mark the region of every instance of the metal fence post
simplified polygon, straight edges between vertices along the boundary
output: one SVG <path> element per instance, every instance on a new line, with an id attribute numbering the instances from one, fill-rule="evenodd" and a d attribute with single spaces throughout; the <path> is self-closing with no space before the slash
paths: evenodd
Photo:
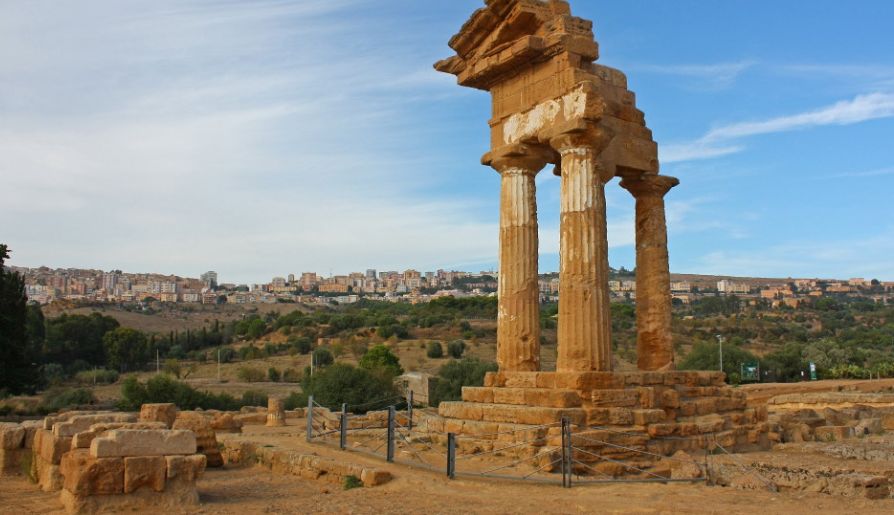
<path id="1" fill-rule="evenodd" d="M 455 459 L 456 443 L 456 437 L 454 433 L 448 433 L 447 448 L 447 475 L 449 479 L 455 479 L 455 469 L 456 463 Z"/>
<path id="2" fill-rule="evenodd" d="M 342 407 L 340 425 L 340 446 L 341 450 L 346 450 L 347 433 L 348 417 L 347 408 L 347 404 L 343 403 Z"/>
<path id="3" fill-rule="evenodd" d="M 566 442 L 567 433 L 566 429 L 567 423 L 567 419 L 563 418 L 561 422 L 561 459 L 562 481 L 562 488 L 568 488 L 567 465 L 568 458 L 567 455 L 567 440 Z"/>
<path id="4" fill-rule="evenodd" d="M 395 406 L 390 406 L 388 413 L 387 440 L 387 453 L 386 458 L 389 463 L 394 461 L 395 442 L 394 440 L 395 434 L 395 425 L 396 411 Z"/>
<path id="5" fill-rule="evenodd" d="M 413 407 L 414 397 L 413 390 L 409 390 L 408 395 L 408 406 L 407 410 L 408 416 L 408 430 L 412 431 L 413 425 Z"/>
<path id="6" fill-rule="evenodd" d="M 563 418 L 562 422 L 563 426 L 563 442 L 565 446 L 565 450 L 563 453 L 565 470 L 564 474 L 567 478 L 565 486 L 567 488 L 572 488 L 573 464 L 574 455 L 573 452 L 573 440 L 571 427 L 571 423 L 567 418 Z"/>
<path id="7" fill-rule="evenodd" d="M 314 403 L 312 395 L 308 395 L 308 404 L 306 416 L 306 438 L 307 442 L 311 442 L 313 438 L 313 405 Z"/>

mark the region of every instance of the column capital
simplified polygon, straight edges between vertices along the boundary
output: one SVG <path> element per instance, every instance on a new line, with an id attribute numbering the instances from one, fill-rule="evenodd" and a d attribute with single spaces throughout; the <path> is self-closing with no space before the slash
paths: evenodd
<path id="1" fill-rule="evenodd" d="M 659 175 L 645 174 L 635 176 L 627 176 L 621 181 L 620 186 L 628 191 L 636 198 L 652 196 L 663 197 L 673 188 L 680 184 L 679 179 L 672 177 Z"/>
<path id="2" fill-rule="evenodd" d="M 550 139 L 550 146 L 563 157 L 567 155 L 585 155 L 589 157 L 596 157 L 607 147 L 613 138 L 613 134 L 607 128 L 599 126 L 593 126 L 585 130 L 567 132 L 558 135 Z"/>
<path id="3" fill-rule="evenodd" d="M 511 170 L 523 173 L 537 174 L 550 162 L 555 161 L 555 155 L 548 147 L 524 144 L 512 144 L 500 148 L 486 154 L 482 159 L 482 164 L 492 167 L 501 174 L 505 173 Z"/>

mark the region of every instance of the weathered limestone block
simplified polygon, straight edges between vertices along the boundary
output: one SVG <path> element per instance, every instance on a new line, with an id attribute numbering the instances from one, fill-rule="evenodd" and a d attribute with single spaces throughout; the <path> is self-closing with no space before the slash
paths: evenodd
<path id="1" fill-rule="evenodd" d="M 286 424 L 284 401 L 283 399 L 272 396 L 270 396 L 268 400 L 268 407 L 266 421 L 266 427 L 278 427 L 285 426 Z"/>
<path id="2" fill-rule="evenodd" d="M 854 427 L 845 426 L 823 426 L 815 429 L 815 437 L 817 441 L 840 441 L 855 437 Z"/>
<path id="3" fill-rule="evenodd" d="M 165 456 L 167 479 L 190 483 L 194 482 L 202 476 L 207 465 L 207 460 L 206 456 L 199 454 L 184 456 Z"/>
<path id="4" fill-rule="evenodd" d="M 65 454 L 60 467 L 60 472 L 64 479 L 62 487 L 67 491 L 78 496 L 105 495 L 119 494 L 124 492 L 124 485 L 125 463 L 123 458 L 93 458 L 87 450 L 78 449 Z"/>
<path id="5" fill-rule="evenodd" d="M 170 430 L 172 427 L 177 417 L 178 409 L 176 405 L 171 403 L 160 403 L 158 404 L 145 404 L 141 406 L 139 418 L 141 422 L 164 422 Z"/>
<path id="6" fill-rule="evenodd" d="M 165 488 L 166 471 L 167 465 L 166 458 L 162 456 L 132 457 L 124 458 L 124 493 L 131 493 L 136 491 L 142 487 L 146 487 L 150 488 L 156 492 L 163 492 Z"/>
<path id="7" fill-rule="evenodd" d="M 127 494 L 80 496 L 63 489 L 60 496 L 60 500 L 68 513 L 78 515 L 92 515 L 100 513 L 180 513 L 191 508 L 196 507 L 199 503 L 199 498 L 195 483 L 179 482 L 169 482 L 166 486 L 165 491 L 160 493 L 147 488 L 142 488 L 135 492 Z"/>
<path id="8" fill-rule="evenodd" d="M 104 436 L 93 440 L 90 449 L 91 456 L 99 458 L 110 457 L 185 455 L 196 454 L 196 436 L 192 431 L 184 430 L 113 430 Z"/>
<path id="9" fill-rule="evenodd" d="M 24 427 L 18 424 L 8 423 L 0 423 L 0 449 L 9 450 L 22 448 L 24 441 L 26 432 Z"/>
<path id="10" fill-rule="evenodd" d="M 194 412 L 180 412 L 176 420 L 173 425 L 173 429 L 178 430 L 187 430 L 192 431 L 195 435 L 196 439 L 197 453 L 204 454 L 207 458 L 207 466 L 215 468 L 223 466 L 223 459 L 219 449 L 215 433 L 211 428 L 211 422 L 207 417 L 200 413 Z"/>
<path id="11" fill-rule="evenodd" d="M 494 388 L 484 387 L 462 387 L 462 400 L 466 402 L 483 403 L 494 403 Z"/>
<path id="12" fill-rule="evenodd" d="M 211 422 L 211 428 L 217 433 L 241 433 L 243 425 L 241 421 L 237 420 L 233 414 L 229 413 L 221 413 L 214 417 Z"/>
<path id="13" fill-rule="evenodd" d="M 167 425 L 163 422 L 136 422 L 134 423 L 108 423 L 94 424 L 86 431 L 75 434 L 72 438 L 72 450 L 77 449 L 88 449 L 93 440 L 98 437 L 103 435 L 109 431 L 117 429 L 168 429 Z"/>
<path id="14" fill-rule="evenodd" d="M 641 400 L 641 392 L 633 389 L 603 389 L 601 390 L 593 390 L 591 396 L 591 401 L 595 407 L 626 407 L 631 408 L 640 406 Z"/>
<path id="15" fill-rule="evenodd" d="M 236 421 L 244 425 L 262 425 L 266 423 L 267 417 L 266 412 L 261 412 L 259 413 L 245 413 L 235 416 Z"/>
<path id="16" fill-rule="evenodd" d="M 671 470 L 671 479 L 679 480 L 686 479 L 697 479 L 702 477 L 703 473 L 700 465 L 687 453 L 681 450 L 676 452 L 669 461 Z"/>
<path id="17" fill-rule="evenodd" d="M 34 446 L 35 454 L 47 462 L 55 465 L 59 464 L 63 454 L 71 448 L 72 437 L 68 436 L 64 437 L 58 437 L 50 430 L 42 429 L 37 431 L 35 435 Z"/>
<path id="18" fill-rule="evenodd" d="M 53 434 L 58 437 L 71 437 L 80 432 L 88 430 L 93 424 L 108 423 L 128 423 L 137 422 L 137 417 L 133 414 L 115 413 L 110 414 L 84 415 L 74 416 L 65 421 L 54 424 L 53 429 Z"/>

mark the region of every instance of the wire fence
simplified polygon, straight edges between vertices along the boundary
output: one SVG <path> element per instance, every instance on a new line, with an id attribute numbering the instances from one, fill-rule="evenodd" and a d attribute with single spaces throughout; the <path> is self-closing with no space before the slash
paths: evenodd
<path id="1" fill-rule="evenodd" d="M 322 406 L 309 397 L 307 412 L 307 441 L 337 446 L 342 450 L 360 453 L 412 467 L 445 474 L 452 479 L 459 477 L 494 479 L 556 484 L 564 486 L 615 483 L 711 483 L 710 459 L 713 453 L 732 455 L 710 434 L 701 463 L 688 453 L 683 459 L 651 450 L 649 445 L 657 442 L 687 440 L 683 437 L 653 437 L 643 432 L 629 432 L 607 427 L 575 424 L 568 420 L 535 426 L 504 425 L 510 429 L 489 433 L 463 434 L 459 432 L 432 431 L 428 419 L 432 416 L 415 407 L 411 392 L 406 397 L 393 397 L 353 406 L 344 404 L 337 409 Z M 754 474 L 768 486 L 772 483 L 740 460 L 736 463 L 747 473 Z M 688 470 L 683 474 L 672 473 L 681 467 Z M 388 406 L 378 411 L 370 410 L 384 405 Z"/>

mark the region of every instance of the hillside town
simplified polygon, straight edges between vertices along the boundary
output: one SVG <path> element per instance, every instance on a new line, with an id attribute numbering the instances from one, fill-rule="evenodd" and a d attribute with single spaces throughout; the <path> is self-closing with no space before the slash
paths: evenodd
<path id="1" fill-rule="evenodd" d="M 154 301 L 165 303 L 210 304 L 331 303 L 350 304 L 362 299 L 417 303 L 447 296 L 460 297 L 496 295 L 499 274 L 495 271 L 468 272 L 452 271 L 421 272 L 414 270 L 379 272 L 375 269 L 326 277 L 313 272 L 274 277 L 267 283 L 251 285 L 219 282 L 217 272 L 209 271 L 196 278 L 146 273 L 126 273 L 119 270 L 64 269 L 12 267 L 26 277 L 26 291 L 30 301 L 45 305 L 58 300 L 103 303 L 128 303 Z M 894 282 L 882 282 L 874 279 L 854 278 L 847 280 L 819 279 L 762 279 L 683 275 L 674 275 L 670 287 L 675 304 L 688 304 L 704 296 L 735 296 L 750 302 L 764 301 L 772 307 L 796 308 L 809 300 L 830 296 L 865 297 L 882 304 L 894 303 Z M 636 300 L 635 273 L 622 268 L 611 272 L 609 287 L 613 300 Z M 557 301 L 559 293 L 559 274 L 544 274 L 539 277 L 541 300 L 545 302 Z"/>

